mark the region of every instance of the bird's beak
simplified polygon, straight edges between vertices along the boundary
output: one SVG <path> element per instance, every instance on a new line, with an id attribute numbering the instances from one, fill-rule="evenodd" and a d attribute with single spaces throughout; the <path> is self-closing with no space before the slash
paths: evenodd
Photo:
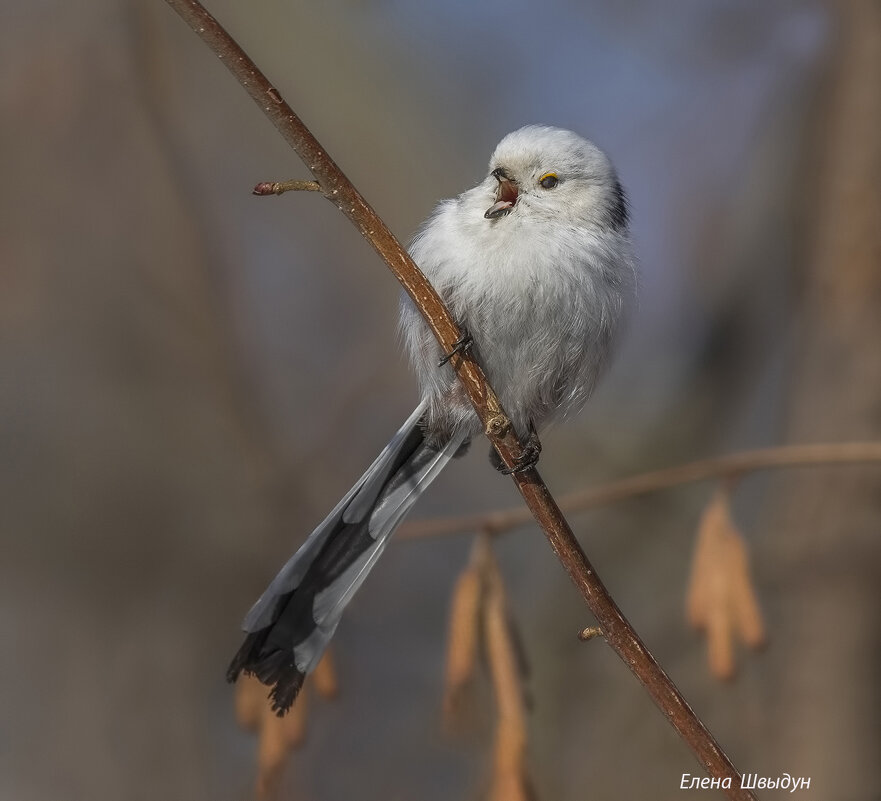
<path id="1" fill-rule="evenodd" d="M 490 219 L 496 219 L 506 215 L 511 212 L 518 198 L 518 190 L 516 184 L 505 175 L 504 171 L 501 169 L 494 170 L 492 174 L 498 181 L 497 198 L 496 202 L 485 212 L 485 218 Z"/>

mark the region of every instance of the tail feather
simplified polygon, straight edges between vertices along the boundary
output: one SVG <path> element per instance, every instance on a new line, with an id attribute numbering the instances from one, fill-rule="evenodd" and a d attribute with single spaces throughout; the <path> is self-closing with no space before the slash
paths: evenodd
<path id="1" fill-rule="evenodd" d="M 234 682 L 242 671 L 255 675 L 262 683 L 272 686 L 271 697 L 274 710 L 281 715 L 292 705 L 307 673 L 315 667 L 338 625 L 342 612 L 380 556 L 392 534 L 413 504 L 465 441 L 467 432 L 459 432 L 439 450 L 426 445 L 419 423 L 425 408 L 420 405 L 357 483 L 286 564 L 244 619 L 243 627 L 248 635 L 227 670 L 227 679 Z"/>

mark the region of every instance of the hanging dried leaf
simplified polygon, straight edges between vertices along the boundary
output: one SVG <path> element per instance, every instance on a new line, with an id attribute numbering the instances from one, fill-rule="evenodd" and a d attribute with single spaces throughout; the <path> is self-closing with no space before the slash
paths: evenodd
<path id="1" fill-rule="evenodd" d="M 255 733 L 259 728 L 267 695 L 266 688 L 254 677 L 250 675 L 243 675 L 237 682 L 235 686 L 235 716 L 237 724 L 244 730 Z"/>
<path id="2" fill-rule="evenodd" d="M 486 597 L 483 612 L 487 657 L 498 710 L 498 722 L 495 736 L 492 785 L 489 797 L 490 801 L 532 801 L 535 796 L 526 758 L 527 744 L 526 708 L 522 666 L 512 632 L 503 580 L 494 560 L 489 563 L 485 572 L 486 582 Z"/>
<path id="3" fill-rule="evenodd" d="M 475 674 L 478 650 L 480 612 L 484 591 L 484 573 L 490 554 L 489 535 L 482 534 L 476 538 L 468 564 L 457 579 L 451 599 L 448 628 L 448 639 L 445 674 L 445 688 L 443 706 L 445 722 L 449 727 L 459 717 L 467 691 Z"/>
<path id="4" fill-rule="evenodd" d="M 481 596 L 481 578 L 478 570 L 473 567 L 467 567 L 460 575 L 454 588 L 450 609 L 448 629 L 448 642 L 445 675 L 445 688 L 443 706 L 445 718 L 448 724 L 458 715 L 463 697 L 475 673 L 478 637 L 478 614 Z"/>
<path id="5" fill-rule="evenodd" d="M 299 747 L 305 738 L 308 704 L 308 693 L 302 690 L 296 702 L 285 716 L 279 717 L 272 711 L 269 701 L 264 696 L 259 728 L 259 733 L 255 795 L 259 799 L 271 799 L 277 797 L 278 792 L 290 752 Z"/>
<path id="6" fill-rule="evenodd" d="M 311 678 L 311 682 L 318 694 L 325 699 L 331 699 L 337 697 L 339 690 L 338 681 L 332 649 L 325 650 L 325 652 L 314 671 Z"/>
<path id="7" fill-rule="evenodd" d="M 271 799 L 277 797 L 286 763 L 291 752 L 301 746 L 306 737 L 310 687 L 314 687 L 322 697 L 334 697 L 338 689 L 331 653 L 327 651 L 313 673 L 309 676 L 295 703 L 287 714 L 279 718 L 272 709 L 266 687 L 252 676 L 244 675 L 237 682 L 235 700 L 236 720 L 243 729 L 258 733 L 257 773 L 255 795 L 259 799 Z"/>
<path id="8" fill-rule="evenodd" d="M 730 502 L 731 485 L 727 483 L 717 489 L 704 511 L 699 524 L 686 602 L 686 613 L 690 624 L 707 635 L 708 659 L 711 672 L 720 679 L 729 679 L 735 674 L 734 635 L 751 647 L 756 647 L 764 642 L 764 627 L 757 599 L 749 573 L 747 546 L 731 515 Z"/>
<path id="9" fill-rule="evenodd" d="M 722 526 L 720 518 L 724 511 L 716 501 L 715 494 L 704 511 L 699 522 L 692 560 L 691 573 L 686 598 L 686 615 L 690 625 L 699 630 L 704 630 L 708 623 L 708 612 L 711 606 L 710 599 L 710 578 L 713 573 L 713 566 L 720 556 L 715 552 L 718 548 L 718 533 Z"/>
<path id="10" fill-rule="evenodd" d="M 749 564 L 749 552 L 747 543 L 735 528 L 729 543 L 729 559 L 732 586 L 731 587 L 734 617 L 734 624 L 743 642 L 748 646 L 755 649 L 763 646 L 766 642 L 766 630 L 751 575 Z"/>

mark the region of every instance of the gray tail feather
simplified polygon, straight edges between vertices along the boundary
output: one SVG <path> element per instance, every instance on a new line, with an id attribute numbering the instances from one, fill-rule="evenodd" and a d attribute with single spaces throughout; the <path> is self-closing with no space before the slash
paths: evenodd
<path id="1" fill-rule="evenodd" d="M 458 432 L 439 450 L 426 444 L 420 424 L 426 405 L 419 405 L 368 470 L 286 564 L 247 615 L 242 626 L 248 635 L 228 668 L 227 679 L 233 683 L 243 670 L 271 688 L 272 708 L 281 716 L 291 707 L 307 673 L 315 667 L 333 635 L 343 611 L 383 551 L 391 535 L 425 489 L 460 448 L 468 436 L 465 431 Z"/>

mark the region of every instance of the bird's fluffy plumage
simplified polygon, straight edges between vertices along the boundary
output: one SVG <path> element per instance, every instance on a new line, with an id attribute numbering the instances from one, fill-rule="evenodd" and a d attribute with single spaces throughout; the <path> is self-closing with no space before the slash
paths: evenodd
<path id="1" fill-rule="evenodd" d="M 594 387 L 608 356 L 634 276 L 625 197 L 611 164 L 599 148 L 568 130 L 529 125 L 505 137 L 493 152 L 487 177 L 474 188 L 440 203 L 414 238 L 411 255 L 474 339 L 473 350 L 519 434 L 579 409 Z M 244 670 L 271 686 L 273 707 L 281 714 L 292 704 L 306 674 L 318 662 L 336 628 L 344 608 L 375 563 L 397 525 L 439 471 L 480 428 L 475 414 L 449 366 L 439 367 L 442 352 L 411 300 L 403 299 L 400 327 L 422 390 L 422 403 L 371 467 L 289 561 L 248 614 L 243 627 L 248 634 L 227 672 L 232 681 Z"/>
<path id="2" fill-rule="evenodd" d="M 529 125 L 504 137 L 491 157 L 487 179 L 456 198 L 441 202 L 418 232 L 410 248 L 413 258 L 474 340 L 474 353 L 518 432 L 524 432 L 531 420 L 536 427 L 580 409 L 599 377 L 621 320 L 624 303 L 632 288 L 635 269 L 628 236 L 626 201 L 611 162 L 595 145 L 567 130 Z M 424 396 L 429 402 L 428 431 L 441 440 L 461 425 L 478 432 L 476 416 L 449 366 L 438 369 L 439 347 L 411 299 L 404 297 L 401 312 L 401 329 Z M 518 198 L 509 215 L 488 221 L 483 215 L 496 199 L 498 182 L 492 173 L 499 168 L 518 186 Z M 555 188 L 543 189 L 539 180 L 550 172 L 559 179 Z"/>

